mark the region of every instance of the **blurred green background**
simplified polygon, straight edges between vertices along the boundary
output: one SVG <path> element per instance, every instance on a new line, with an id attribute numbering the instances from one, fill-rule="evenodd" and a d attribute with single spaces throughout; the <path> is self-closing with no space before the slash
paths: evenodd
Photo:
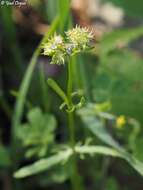
<path id="1" fill-rule="evenodd" d="M 43 0 L 13 1 L 0 0 L 0 189 L 5 190 L 48 190 L 69 190 L 69 164 L 61 165 L 43 173 L 21 180 L 13 178 L 13 174 L 17 169 L 38 159 L 50 155 L 48 151 L 54 144 L 54 148 L 65 142 L 68 136 L 66 119 L 64 113 L 59 111 L 60 100 L 51 90 L 48 86 L 46 80 L 50 77 L 54 78 L 65 90 L 67 75 L 63 66 L 50 65 L 50 58 L 42 55 L 39 46 L 40 41 L 45 35 L 49 37 L 55 33 L 64 35 L 64 32 L 76 25 L 88 28 L 93 31 L 95 47 L 91 53 L 85 53 L 74 57 L 72 61 L 73 67 L 73 76 L 74 90 L 81 89 L 86 99 L 86 103 L 97 103 L 110 102 L 111 107 L 109 113 L 118 116 L 125 116 L 129 122 L 127 125 L 120 128 L 113 126 L 115 125 L 107 121 L 106 125 L 110 132 L 117 140 L 122 145 L 131 153 L 143 162 L 143 130 L 142 126 L 143 122 L 143 0 Z M 143 184 L 142 177 L 138 174 L 123 161 L 111 158 L 100 157 L 90 158 L 79 163 L 79 170 L 84 179 L 85 189 L 90 190 L 139 190 L 143 189 Z M 88 132 L 82 128 L 82 124 L 78 116 L 75 116 L 78 128 L 76 128 L 77 136 L 77 141 L 83 140 L 88 136 L 94 137 Z M 21 130 L 24 125 L 30 125 L 32 123 L 32 129 L 27 131 Z M 93 139 L 98 143 L 101 141 Z"/>

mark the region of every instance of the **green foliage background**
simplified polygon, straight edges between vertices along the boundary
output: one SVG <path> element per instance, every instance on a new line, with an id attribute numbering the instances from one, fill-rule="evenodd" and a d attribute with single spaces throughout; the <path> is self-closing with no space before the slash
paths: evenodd
<path id="1" fill-rule="evenodd" d="M 102 0 L 105 1 L 111 2 L 117 6 L 121 7 L 129 16 L 138 17 L 143 17 L 143 2 L 140 0 L 135 0 L 137 1 L 131 0 Z"/>

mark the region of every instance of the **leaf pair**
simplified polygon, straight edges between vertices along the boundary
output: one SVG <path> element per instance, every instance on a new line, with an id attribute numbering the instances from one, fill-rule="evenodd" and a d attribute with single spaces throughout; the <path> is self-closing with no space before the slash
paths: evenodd
<path id="1" fill-rule="evenodd" d="M 59 152 L 59 153 L 52 156 L 48 158 L 42 159 L 36 162 L 29 166 L 24 167 L 17 171 L 14 176 L 17 178 L 24 178 L 33 175 L 38 174 L 45 171 L 58 164 L 64 163 L 68 161 L 73 154 L 73 150 L 69 147 L 67 147 L 66 150 L 62 151 Z M 74 152 L 80 155 L 83 159 L 85 154 L 93 156 L 98 154 L 115 157 L 119 157 L 124 159 L 128 161 L 138 172 L 142 174 L 142 164 L 138 161 L 136 159 L 132 158 L 128 155 L 125 156 L 123 153 L 113 148 L 111 148 L 104 146 L 86 145 L 81 145 L 83 146 L 76 145 L 74 149 Z M 139 171 L 139 167 L 141 167 L 140 169 Z"/>

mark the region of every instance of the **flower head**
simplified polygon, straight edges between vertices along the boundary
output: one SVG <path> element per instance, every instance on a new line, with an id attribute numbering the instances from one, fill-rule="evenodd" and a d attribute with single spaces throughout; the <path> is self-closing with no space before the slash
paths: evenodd
<path id="1" fill-rule="evenodd" d="M 93 34 L 90 32 L 89 32 L 87 28 L 82 28 L 78 26 L 76 26 L 76 27 L 66 32 L 67 40 L 74 46 L 74 50 L 75 49 L 78 51 L 84 50 L 88 48 L 89 48 L 90 44 L 90 42 L 93 38 Z"/>
<path id="2" fill-rule="evenodd" d="M 44 51 L 43 54 L 51 57 L 51 64 L 59 64 L 57 65 L 64 64 L 66 59 L 66 58 L 80 52 L 85 50 L 89 48 L 90 46 L 90 42 L 94 35 L 85 28 L 83 28 L 76 26 L 75 28 L 66 32 L 66 37 L 65 41 L 64 38 L 60 35 L 55 35 L 51 38 L 45 43 L 44 43 L 42 47 Z"/>
<path id="3" fill-rule="evenodd" d="M 66 53 L 65 46 L 62 36 L 58 35 L 54 35 L 53 37 L 46 42 L 43 46 L 44 51 L 43 54 L 48 56 L 52 57 L 51 65 L 52 64 L 64 64 Z"/>

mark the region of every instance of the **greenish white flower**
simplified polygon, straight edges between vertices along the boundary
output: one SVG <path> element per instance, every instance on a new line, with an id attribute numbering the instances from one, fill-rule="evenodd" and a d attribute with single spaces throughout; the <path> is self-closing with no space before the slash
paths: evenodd
<path id="1" fill-rule="evenodd" d="M 76 27 L 66 32 L 67 39 L 71 44 L 75 46 L 74 49 L 76 51 L 86 50 L 86 49 L 90 47 L 90 42 L 93 38 L 93 36 L 92 32 L 88 32 L 90 31 L 86 28 L 82 28 L 78 26 L 76 26 Z"/>
<path id="2" fill-rule="evenodd" d="M 66 32 L 66 39 L 65 39 L 60 35 L 55 35 L 51 38 L 45 43 L 44 43 L 42 47 L 44 51 L 43 54 L 48 56 L 51 57 L 51 64 L 56 64 L 60 65 L 65 63 L 66 58 L 71 56 L 75 54 L 85 50 L 91 47 L 90 43 L 93 38 L 93 34 L 90 32 L 86 28 L 82 28 L 77 26 L 76 27 Z"/>
<path id="3" fill-rule="evenodd" d="M 52 58 L 51 63 L 52 64 L 56 64 L 61 65 L 59 64 L 64 64 L 65 60 L 66 53 L 65 44 L 63 40 L 62 36 L 58 35 L 55 35 L 51 38 L 42 46 L 44 50 L 43 54 L 51 57 Z"/>

